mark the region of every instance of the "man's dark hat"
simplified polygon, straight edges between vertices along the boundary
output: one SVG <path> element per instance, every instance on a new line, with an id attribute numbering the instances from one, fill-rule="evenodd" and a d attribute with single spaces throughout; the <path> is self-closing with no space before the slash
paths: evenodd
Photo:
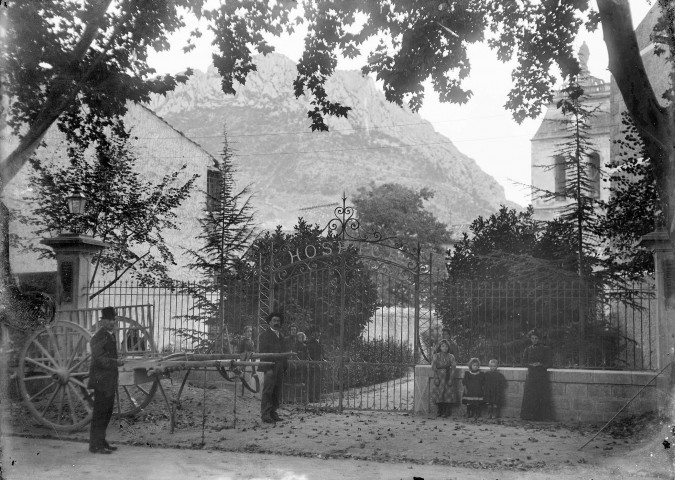
<path id="1" fill-rule="evenodd" d="M 282 313 L 276 312 L 271 312 L 265 319 L 268 325 L 273 317 L 278 317 L 280 320 L 280 325 L 283 325 L 284 319 L 284 317 Z"/>
<path id="2" fill-rule="evenodd" d="M 115 307 L 103 307 L 102 312 L 101 319 L 106 320 L 115 320 L 116 318 L 116 312 L 114 308 Z"/>

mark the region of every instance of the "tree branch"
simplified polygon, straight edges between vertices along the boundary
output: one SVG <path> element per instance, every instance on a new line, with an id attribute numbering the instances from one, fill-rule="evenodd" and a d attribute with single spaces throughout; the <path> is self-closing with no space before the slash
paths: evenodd
<path id="1" fill-rule="evenodd" d="M 88 297 L 90 301 L 91 300 L 109 288 L 114 284 L 128 271 L 136 264 L 141 260 L 150 254 L 150 250 L 142 256 L 137 258 L 133 263 L 129 265 L 109 283 Z"/>
<path id="2" fill-rule="evenodd" d="M 20 170 L 39 146 L 50 127 L 77 95 L 94 70 L 107 53 L 108 48 L 104 48 L 73 88 L 66 93 L 60 89 L 53 89 L 46 101 L 44 106 L 20 141 L 16 149 L 0 162 L 0 178 L 2 182 L 2 190 Z M 90 16 L 91 20 L 87 25 L 80 39 L 70 55 L 70 59 L 64 72 L 54 78 L 51 85 L 67 85 L 71 79 L 73 66 L 81 63 L 90 47 L 97 37 L 105 14 L 113 0 L 98 0 L 99 5 Z M 109 47 L 123 23 L 127 20 L 130 13 L 126 12 L 115 28 L 108 42 Z"/>

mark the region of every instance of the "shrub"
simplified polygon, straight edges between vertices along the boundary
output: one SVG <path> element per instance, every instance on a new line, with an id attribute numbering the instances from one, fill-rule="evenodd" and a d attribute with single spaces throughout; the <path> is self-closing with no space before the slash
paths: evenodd
<path id="1" fill-rule="evenodd" d="M 347 353 L 348 361 L 345 361 L 344 384 L 344 389 L 369 386 L 406 376 L 414 362 L 414 354 L 412 349 L 408 344 L 404 344 L 392 339 L 368 339 L 358 338 L 352 342 Z M 328 391 L 339 388 L 339 374 L 338 369 L 333 369 L 333 378 L 324 378 L 324 386 Z M 339 350 L 327 351 L 327 359 L 336 365 L 339 358 Z"/>

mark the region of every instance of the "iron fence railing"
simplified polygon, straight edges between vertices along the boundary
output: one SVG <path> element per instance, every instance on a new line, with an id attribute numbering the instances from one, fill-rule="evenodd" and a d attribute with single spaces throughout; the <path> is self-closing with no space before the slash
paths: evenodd
<path id="1" fill-rule="evenodd" d="M 439 341 L 442 326 L 450 327 L 452 335 L 459 348 L 459 363 L 466 363 L 471 357 L 478 357 L 484 365 L 493 357 L 506 366 L 520 366 L 522 353 L 529 343 L 526 333 L 535 328 L 541 332 L 543 342 L 553 349 L 554 368 L 569 368 L 651 370 L 656 367 L 656 312 L 653 286 L 647 283 L 637 283 L 620 290 L 595 289 L 583 285 L 579 282 L 542 283 L 490 282 L 446 282 L 436 284 L 435 298 L 437 315 L 433 326 L 426 334 L 422 334 L 421 341 L 431 345 Z"/>
<path id="2" fill-rule="evenodd" d="M 420 308 L 432 312 L 420 326 L 419 340 L 425 352 L 431 352 L 441 336 L 441 328 L 448 325 L 459 348 L 458 364 L 466 363 L 470 357 L 479 357 L 483 363 L 494 357 L 504 366 L 519 366 L 524 348 L 529 344 L 525 333 L 535 327 L 542 332 L 543 342 L 551 346 L 554 352 L 554 367 L 603 369 L 652 370 L 656 367 L 656 313 L 653 284 L 639 283 L 622 290 L 600 291 L 583 287 L 577 283 L 451 283 L 433 282 L 433 291 L 429 294 L 425 291 Z M 213 310 L 203 308 L 204 296 L 195 295 L 197 282 L 178 282 L 170 286 L 142 286 L 132 282 L 119 282 L 92 300 L 91 307 L 145 305 L 152 304 L 155 342 L 160 352 L 194 350 L 200 348 L 200 338 L 213 342 L 214 332 L 224 331 L 221 324 L 226 324 L 230 342 L 235 350 L 243 325 L 253 325 L 255 338 L 259 320 L 259 307 L 256 286 L 236 282 L 225 289 L 224 315 L 214 315 Z M 412 346 L 412 316 L 410 305 L 379 305 L 369 321 L 365 321 L 360 339 L 374 344 L 374 348 L 395 348 L 402 351 Z M 207 299 L 214 305 L 218 305 L 218 292 L 211 292 Z M 277 299 L 283 303 L 286 293 L 282 293 Z M 376 356 L 381 363 L 388 354 Z M 315 302 L 325 301 L 321 294 Z"/>
<path id="3" fill-rule="evenodd" d="M 90 303 L 92 308 L 101 308 L 105 306 L 113 306 L 123 309 L 127 306 L 142 304 L 152 304 L 154 318 L 152 319 L 154 340 L 159 352 L 168 353 L 176 351 L 191 351 L 203 349 L 206 343 L 216 344 L 226 349 L 223 343 L 229 342 L 236 344 L 245 324 L 256 326 L 257 320 L 257 305 L 254 299 L 242 294 L 241 284 L 233 283 L 224 289 L 224 297 L 228 299 L 223 308 L 225 316 L 218 314 L 219 300 L 219 292 L 205 292 L 199 283 L 194 281 L 176 282 L 170 285 L 156 286 L 146 286 L 130 281 L 123 281 L 115 284 L 92 299 Z M 104 284 L 92 286 L 91 291 L 98 291 Z M 212 337 L 226 331 L 226 335 L 220 334 L 218 340 Z M 223 324 L 227 325 L 227 329 L 220 328 Z"/>

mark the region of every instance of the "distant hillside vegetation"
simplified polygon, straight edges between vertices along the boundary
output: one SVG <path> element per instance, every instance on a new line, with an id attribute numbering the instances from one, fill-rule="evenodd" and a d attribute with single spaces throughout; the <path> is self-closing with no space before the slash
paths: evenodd
<path id="1" fill-rule="evenodd" d="M 179 86 L 169 96 L 154 98 L 149 107 L 176 128 L 217 156 L 220 152 L 223 128 L 226 123 L 229 140 L 238 154 L 235 161 L 239 186 L 251 184 L 258 221 L 264 229 L 280 224 L 289 229 L 300 215 L 310 221 L 320 223 L 332 216 L 332 204 L 340 201 L 343 192 L 352 198 L 359 187 L 370 183 L 396 182 L 415 188 L 428 187 L 435 191 L 435 196 L 428 206 L 441 220 L 450 224 L 468 223 L 479 215 L 488 215 L 496 211 L 499 204 L 506 202 L 503 189 L 494 179 L 479 168 L 474 160 L 461 153 L 448 138 L 435 132 L 432 125 L 418 116 L 387 102 L 372 80 L 356 71 L 338 71 L 329 82 L 328 88 L 335 98 L 353 108 L 347 119 L 329 119 L 330 133 L 311 132 L 306 114 L 310 104 L 305 98 L 295 99 L 291 84 L 295 76 L 295 64 L 285 56 L 274 54 L 257 59 L 258 71 L 249 75 L 245 86 L 240 86 L 236 96 L 225 96 L 220 89 L 220 77 L 213 67 L 205 73 L 197 71 L 187 84 Z"/>

